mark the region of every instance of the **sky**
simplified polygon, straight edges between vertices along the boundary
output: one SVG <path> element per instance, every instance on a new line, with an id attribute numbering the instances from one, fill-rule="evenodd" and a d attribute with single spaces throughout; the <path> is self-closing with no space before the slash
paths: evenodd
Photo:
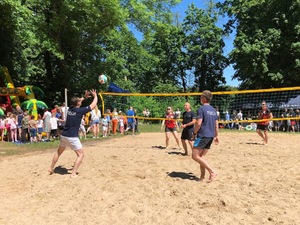
<path id="1" fill-rule="evenodd" d="M 182 20 L 185 16 L 185 12 L 188 8 L 188 4 L 189 5 L 193 3 L 199 8 L 203 8 L 204 9 L 208 7 L 208 0 L 182 0 L 182 2 L 177 5 L 172 11 L 175 13 L 179 13 L 180 14 Z M 232 80 L 232 76 L 233 76 L 235 71 L 231 65 L 224 70 L 224 75 L 226 79 L 226 84 L 232 86 L 237 86 L 239 85 L 239 81 L 235 80 L 237 79 Z M 232 33 L 232 34 L 224 39 L 225 43 L 225 47 L 224 52 L 226 55 L 231 51 L 233 47 L 233 43 L 235 32 Z M 226 22 L 226 18 L 221 18 L 220 25 L 225 23 Z"/>
<path id="2" fill-rule="evenodd" d="M 182 2 L 177 5 L 172 11 L 179 14 L 179 19 L 183 20 L 185 16 L 185 12 L 188 8 L 188 5 L 194 3 L 196 7 L 198 7 L 204 9 L 208 7 L 208 4 L 209 0 L 182 0 Z M 226 85 L 235 86 L 239 86 L 239 81 L 235 79 L 232 79 L 232 75 L 233 76 L 235 71 L 232 66 L 233 65 L 229 65 L 224 71 L 224 76 L 226 79 Z M 229 54 L 231 51 L 233 47 L 233 43 L 235 32 L 234 32 L 229 36 L 224 38 L 225 46 L 224 51 L 225 55 Z M 137 31 L 134 27 L 130 27 L 134 32 L 137 39 L 141 39 L 143 38 L 141 33 Z M 220 26 L 225 23 L 227 19 L 225 18 L 220 18 Z M 222 2 L 224 0 L 218 0 Z"/>

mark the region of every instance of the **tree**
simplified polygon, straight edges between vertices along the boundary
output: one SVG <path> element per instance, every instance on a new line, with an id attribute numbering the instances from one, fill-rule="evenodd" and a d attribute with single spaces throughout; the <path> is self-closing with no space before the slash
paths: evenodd
<path id="1" fill-rule="evenodd" d="M 222 29 L 216 25 L 218 18 L 218 14 L 210 9 L 206 11 L 201 9 L 196 8 L 194 4 L 191 4 L 187 10 L 183 25 L 183 29 L 186 35 L 186 46 L 185 46 L 189 59 L 189 69 L 192 70 L 195 76 L 195 85 L 194 89 L 198 91 L 209 89 L 213 91 L 220 85 L 225 83 L 225 79 L 223 75 L 223 71 L 228 64 L 226 57 L 223 54 L 223 49 L 225 45 L 223 38 L 224 33 Z"/>
<path id="2" fill-rule="evenodd" d="M 241 83 L 240 88 L 244 89 L 261 88 L 267 88 L 287 86 L 294 86 L 300 84 L 300 76 L 299 78 L 300 67 L 300 2 L 289 0 L 285 1 L 275 0 L 258 1 L 258 0 L 241 1 L 235 0 L 226 0 L 224 3 L 219 5 L 223 10 L 223 12 L 228 14 L 231 18 L 227 24 L 227 28 L 231 30 L 235 28 L 237 33 L 234 42 L 234 48 L 230 55 L 231 62 L 233 64 L 236 71 L 233 78 L 238 79 Z"/>

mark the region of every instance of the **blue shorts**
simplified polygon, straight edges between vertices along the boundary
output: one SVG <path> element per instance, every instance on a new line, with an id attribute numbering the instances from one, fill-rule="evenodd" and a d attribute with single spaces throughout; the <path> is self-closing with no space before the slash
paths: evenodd
<path id="1" fill-rule="evenodd" d="M 38 128 L 38 132 L 37 130 L 38 134 L 41 134 L 43 132 L 43 128 L 42 127 Z"/>
<path id="2" fill-rule="evenodd" d="M 94 120 L 93 120 L 91 124 L 93 125 L 96 124 L 100 124 L 100 120 L 98 119 Z"/>
<path id="3" fill-rule="evenodd" d="M 128 122 L 128 128 L 133 129 L 135 129 L 135 122 Z"/>
<path id="4" fill-rule="evenodd" d="M 194 142 L 194 145 L 192 146 L 202 149 L 210 149 L 210 147 L 214 138 L 208 137 L 197 137 Z"/>
<path id="5" fill-rule="evenodd" d="M 30 128 L 30 137 L 36 137 L 37 133 L 37 129 L 35 128 Z"/>

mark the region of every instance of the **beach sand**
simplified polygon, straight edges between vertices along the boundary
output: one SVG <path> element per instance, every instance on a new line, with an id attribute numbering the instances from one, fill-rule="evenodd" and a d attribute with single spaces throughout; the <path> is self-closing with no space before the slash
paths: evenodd
<path id="1" fill-rule="evenodd" d="M 268 146 L 263 145 L 260 137 L 254 132 L 223 132 L 219 135 L 220 145 L 213 145 L 206 158 L 218 174 L 216 180 L 210 183 L 195 181 L 199 174 L 199 165 L 188 156 L 182 156 L 183 150 L 173 148 L 165 150 L 160 147 L 165 145 L 165 133 L 142 133 L 136 136 L 127 135 L 121 138 L 83 142 L 86 155 L 79 170 L 79 177 L 71 179 L 69 174 L 76 155 L 68 148 L 59 159 L 54 175 L 48 175 L 47 170 L 50 164 L 55 149 L 49 151 L 0 159 L 0 224 L 22 225 L 27 224 L 67 224 L 151 224 L 155 225 L 186 224 L 232 224 L 284 224 L 291 225 L 300 223 L 300 163 L 299 134 L 270 133 L 270 142 Z M 171 136 L 171 146 L 175 146 L 175 139 Z"/>

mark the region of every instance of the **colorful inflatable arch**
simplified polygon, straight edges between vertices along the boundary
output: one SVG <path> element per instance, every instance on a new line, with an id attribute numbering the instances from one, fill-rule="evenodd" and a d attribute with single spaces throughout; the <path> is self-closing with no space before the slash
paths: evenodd
<path id="1" fill-rule="evenodd" d="M 36 101 L 35 93 L 39 93 L 39 96 L 44 96 L 44 95 L 43 91 L 39 88 L 31 85 L 26 85 L 22 87 L 15 87 L 8 70 L 6 67 L 0 67 L 0 107 L 3 110 L 7 112 L 12 111 L 12 107 L 16 105 L 20 105 L 21 106 L 27 110 L 37 119 L 38 115 L 37 109 L 42 109 L 47 108 L 47 106 L 44 102 L 37 100 Z M 21 104 L 20 102 L 20 98 L 21 98 L 27 101 Z M 3 98 L 1 98 L 1 96 L 6 96 L 6 100 L 7 101 L 3 102 Z M 1 77 L 3 82 L 1 83 Z"/>

